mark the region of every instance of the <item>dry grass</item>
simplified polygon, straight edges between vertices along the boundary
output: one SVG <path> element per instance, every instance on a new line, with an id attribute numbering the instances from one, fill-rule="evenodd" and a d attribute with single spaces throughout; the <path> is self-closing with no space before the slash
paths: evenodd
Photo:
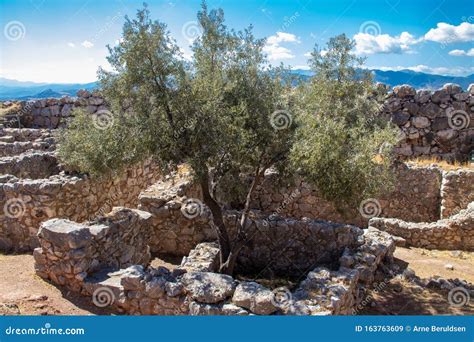
<path id="1" fill-rule="evenodd" d="M 0 108 L 0 116 L 3 116 L 12 113 L 18 112 L 21 108 L 21 107 L 19 102 L 15 102 L 11 105 L 9 106 L 4 108 L 2 105 Z"/>
<path id="2" fill-rule="evenodd" d="M 434 165 L 446 171 L 451 171 L 455 170 L 464 169 L 474 170 L 474 162 L 466 163 L 462 163 L 458 162 L 450 163 L 446 161 L 438 159 L 432 157 L 430 158 L 415 158 L 417 159 L 407 161 L 407 164 L 412 165 L 424 167 L 430 166 Z"/>

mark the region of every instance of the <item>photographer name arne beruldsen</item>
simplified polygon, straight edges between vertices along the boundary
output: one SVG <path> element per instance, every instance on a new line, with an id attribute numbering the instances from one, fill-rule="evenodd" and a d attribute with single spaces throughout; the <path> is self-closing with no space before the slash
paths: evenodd
<path id="1" fill-rule="evenodd" d="M 466 332 L 466 327 L 464 326 L 452 326 L 454 325 L 440 326 L 435 325 L 429 326 L 416 326 L 416 325 L 412 327 L 412 332 Z"/>

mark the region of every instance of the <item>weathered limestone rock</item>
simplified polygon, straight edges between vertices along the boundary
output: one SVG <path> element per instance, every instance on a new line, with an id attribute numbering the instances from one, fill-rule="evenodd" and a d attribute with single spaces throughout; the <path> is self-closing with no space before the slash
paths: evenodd
<path id="1" fill-rule="evenodd" d="M 185 270 L 189 272 L 216 272 L 219 265 L 219 248 L 217 243 L 213 242 L 208 243 L 204 242 L 199 244 L 190 252 L 188 256 L 184 257 L 180 266 L 180 268 Z"/>
<path id="2" fill-rule="evenodd" d="M 53 219 L 45 222 L 41 227 L 39 231 L 41 237 L 61 249 L 77 249 L 89 245 L 93 237 L 88 226 L 76 223 L 68 220 L 60 219 Z"/>
<path id="3" fill-rule="evenodd" d="M 414 126 L 417 128 L 426 128 L 430 126 L 431 124 L 430 120 L 426 117 L 421 116 L 417 117 L 414 117 L 412 121 Z"/>
<path id="4" fill-rule="evenodd" d="M 403 85 L 395 86 L 393 89 L 394 94 L 398 97 L 401 98 L 403 98 L 416 95 L 416 90 L 411 86 L 405 84 Z"/>
<path id="5" fill-rule="evenodd" d="M 259 284 L 254 282 L 243 282 L 238 285 L 236 289 L 232 298 L 232 302 L 237 305 L 244 308 L 248 309 L 256 314 L 263 315 L 269 315 L 278 310 L 278 307 L 274 305 L 275 301 L 273 292 Z"/>
<path id="6" fill-rule="evenodd" d="M 235 289 L 236 284 L 232 277 L 226 275 L 207 272 L 191 272 L 185 274 L 182 279 L 183 284 L 187 292 L 190 294 L 191 298 L 201 303 L 213 304 L 224 300 L 232 295 Z"/>

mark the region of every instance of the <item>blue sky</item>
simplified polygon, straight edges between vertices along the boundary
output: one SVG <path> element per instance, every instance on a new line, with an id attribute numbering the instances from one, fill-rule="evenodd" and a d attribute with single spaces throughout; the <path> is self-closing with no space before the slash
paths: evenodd
<path id="1" fill-rule="evenodd" d="M 408 68 L 413 70 L 439 74 L 464 75 L 474 73 L 474 0 L 468 0 L 302 0 L 246 1 L 246 0 L 207 1 L 210 8 L 220 7 L 224 9 L 228 26 L 239 30 L 252 23 L 257 37 L 269 37 L 265 50 L 273 64 L 282 62 L 295 68 L 306 68 L 307 54 L 317 44 L 323 47 L 329 38 L 343 32 L 357 41 L 356 53 L 367 57 L 367 67 L 394 70 Z M 0 37 L 0 76 L 24 81 L 73 83 L 94 81 L 98 65 L 106 66 L 106 44 L 115 44 L 120 38 L 125 15 L 134 16 L 143 1 L 133 0 L 0 0 L 0 22 L 3 33 Z M 190 54 L 189 45 L 196 33 L 196 13 L 200 6 L 200 1 L 185 1 L 173 0 L 163 1 L 149 0 L 148 4 L 154 18 L 164 21 L 186 55 Z"/>

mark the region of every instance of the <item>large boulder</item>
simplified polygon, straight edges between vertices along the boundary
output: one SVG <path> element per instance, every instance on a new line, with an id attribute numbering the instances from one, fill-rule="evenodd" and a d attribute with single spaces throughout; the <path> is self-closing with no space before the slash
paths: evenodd
<path id="1" fill-rule="evenodd" d="M 53 219 L 42 223 L 39 231 L 38 236 L 50 242 L 53 246 L 65 249 L 73 248 L 74 249 L 86 246 L 90 243 L 93 237 L 88 226 L 80 224 L 64 219 Z"/>

